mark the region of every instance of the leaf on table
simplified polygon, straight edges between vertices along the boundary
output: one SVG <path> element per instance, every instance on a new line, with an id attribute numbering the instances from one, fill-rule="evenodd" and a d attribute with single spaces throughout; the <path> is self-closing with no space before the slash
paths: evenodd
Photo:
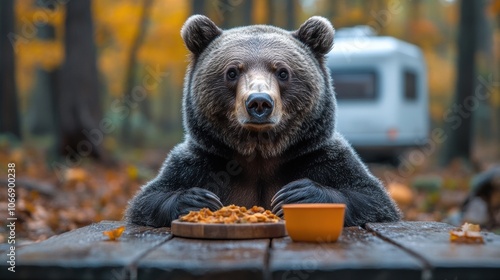
<path id="1" fill-rule="evenodd" d="M 120 226 L 120 227 L 112 229 L 108 231 L 104 231 L 103 234 L 107 236 L 108 236 L 109 240 L 114 241 L 118 239 L 121 236 L 125 229 L 125 226 Z"/>
<path id="2" fill-rule="evenodd" d="M 450 240 L 451 242 L 460 243 L 484 243 L 484 240 L 480 232 L 480 226 L 478 225 L 468 223 L 464 223 L 460 229 L 456 230 L 450 231 Z"/>

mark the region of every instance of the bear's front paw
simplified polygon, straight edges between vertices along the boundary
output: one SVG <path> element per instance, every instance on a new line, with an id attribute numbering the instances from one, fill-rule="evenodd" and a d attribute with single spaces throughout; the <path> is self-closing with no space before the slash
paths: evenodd
<path id="1" fill-rule="evenodd" d="M 222 208 L 223 206 L 218 196 L 212 192 L 201 188 L 193 187 L 182 192 L 179 196 L 177 200 L 177 208 L 180 214 L 185 214 L 191 211 L 196 211 L 202 208 L 208 208 L 213 211 Z"/>
<path id="2" fill-rule="evenodd" d="M 294 181 L 286 185 L 275 194 L 271 201 L 272 212 L 281 217 L 283 216 L 282 205 L 286 204 L 309 203 L 330 203 L 341 202 L 340 196 L 332 189 L 321 185 L 309 179 L 302 179 L 300 180 Z"/>
<path id="3" fill-rule="evenodd" d="M 170 192 L 156 191 L 151 191 L 140 196 L 136 196 L 127 210 L 126 215 L 127 221 L 135 224 L 156 227 L 170 227 L 173 220 L 178 219 L 180 215 L 186 214 L 190 211 L 196 211 L 207 206 L 211 210 L 215 210 L 219 209 L 223 206 L 218 197 L 213 193 L 205 189 L 196 188 L 183 189 Z"/>
<path id="4" fill-rule="evenodd" d="M 218 196 L 208 190 L 196 187 L 194 187 L 180 192 L 167 201 L 167 205 L 163 205 L 163 209 L 169 209 L 171 221 L 178 218 L 182 215 L 189 213 L 189 211 L 197 211 L 203 208 L 208 208 L 213 211 L 217 210 L 223 207 L 223 205 L 220 200 Z"/>

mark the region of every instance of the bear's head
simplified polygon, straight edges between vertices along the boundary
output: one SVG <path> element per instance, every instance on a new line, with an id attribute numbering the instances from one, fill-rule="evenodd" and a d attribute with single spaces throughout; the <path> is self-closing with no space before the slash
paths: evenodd
<path id="1" fill-rule="evenodd" d="M 258 25 L 242 27 L 222 31 L 206 16 L 196 15 L 188 18 L 181 31 L 182 37 L 191 54 L 191 62 L 188 68 L 185 79 L 183 104 L 184 124 L 188 137 L 204 149 L 223 155 L 236 152 L 245 156 L 257 153 L 266 158 L 281 155 L 292 148 L 295 154 L 319 145 L 332 136 L 334 128 L 335 100 L 329 73 L 325 65 L 325 56 L 333 46 L 334 29 L 328 20 L 321 17 L 312 17 L 302 24 L 298 30 L 290 32 L 273 26 Z"/>

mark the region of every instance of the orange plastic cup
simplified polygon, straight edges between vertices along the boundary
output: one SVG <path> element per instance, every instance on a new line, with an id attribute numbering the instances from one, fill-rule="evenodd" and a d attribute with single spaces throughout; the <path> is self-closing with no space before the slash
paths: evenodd
<path id="1" fill-rule="evenodd" d="M 284 216 L 286 228 L 289 235 L 293 241 L 316 242 L 322 243 L 327 242 L 334 242 L 338 239 L 342 232 L 344 223 L 345 208 L 346 204 L 318 203 L 312 204 L 286 204 L 282 206 L 284 212 Z"/>

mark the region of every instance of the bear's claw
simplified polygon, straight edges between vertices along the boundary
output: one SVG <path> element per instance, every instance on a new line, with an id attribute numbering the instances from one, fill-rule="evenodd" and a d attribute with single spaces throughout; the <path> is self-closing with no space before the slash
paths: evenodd
<path id="1" fill-rule="evenodd" d="M 274 196 L 271 201 L 272 212 L 281 217 L 283 214 L 282 206 L 285 204 L 310 203 L 330 203 L 335 202 L 333 198 L 329 193 L 328 189 L 309 179 L 303 179 L 294 181 L 286 185 L 280 190 Z"/>
<path id="2" fill-rule="evenodd" d="M 216 209 L 224 207 L 218 196 L 212 193 L 208 192 L 206 192 L 205 195 L 205 197 L 207 197 L 211 203 L 218 207 L 218 208 Z"/>
<path id="3" fill-rule="evenodd" d="M 186 211 L 186 209 L 194 210 L 198 210 L 205 207 L 211 210 L 215 210 L 220 209 L 223 205 L 220 200 L 218 196 L 211 192 L 207 190 L 195 187 L 194 187 L 185 191 L 178 197 L 177 206 L 178 211 L 182 214 L 186 214 L 190 211 Z"/>

